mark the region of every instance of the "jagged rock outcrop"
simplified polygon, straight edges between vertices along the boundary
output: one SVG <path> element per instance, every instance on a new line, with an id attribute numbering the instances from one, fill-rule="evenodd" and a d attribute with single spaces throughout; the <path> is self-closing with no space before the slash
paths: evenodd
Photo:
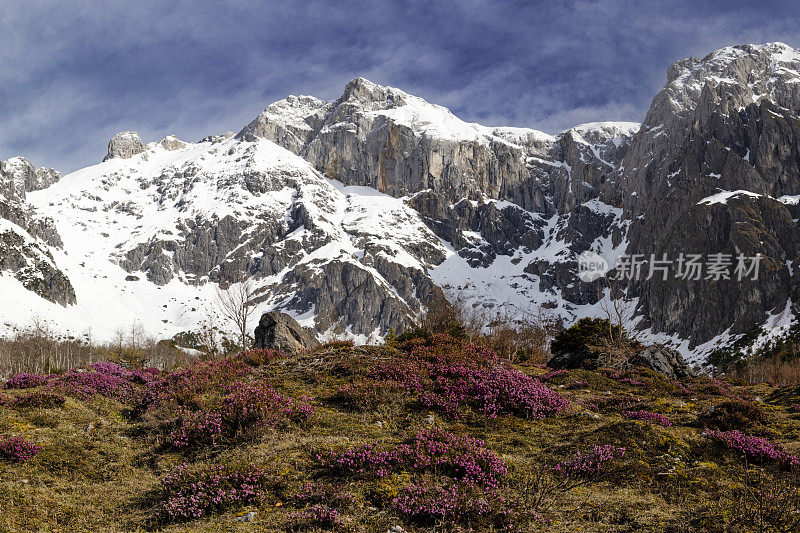
<path id="1" fill-rule="evenodd" d="M 26 159 L 21 157 L 15 157 L 4 161 L 0 161 L 0 193 L 8 199 L 24 200 L 27 192 L 44 189 L 57 182 L 61 177 L 60 173 L 53 169 L 41 167 L 37 168 Z"/>
<path id="2" fill-rule="evenodd" d="M 643 367 L 653 370 L 673 379 L 683 378 L 694 374 L 693 370 L 688 366 L 679 352 L 672 348 L 657 344 L 646 348 L 628 360 L 628 364 L 632 367 Z"/>
<path id="3" fill-rule="evenodd" d="M 691 59 L 677 62 L 669 69 L 667 86 L 656 97 L 640 132 L 636 135 L 623 162 L 621 182 L 627 195 L 623 202 L 626 218 L 631 218 L 629 252 L 675 257 L 682 253 L 763 254 L 759 280 L 684 281 L 655 279 L 634 281 L 629 286 L 629 294 L 639 297 L 639 327 L 689 338 L 691 348 L 727 331 L 732 334 L 744 333 L 786 307 L 790 299 L 791 271 L 787 266 L 798 259 L 798 227 L 790 206 L 778 199 L 800 193 L 798 165 L 798 113 L 800 109 L 800 54 L 783 44 L 725 48 L 701 60 Z M 732 196 L 721 201 L 703 201 L 717 194 L 739 190 L 755 193 Z"/>
<path id="4" fill-rule="evenodd" d="M 58 269 L 46 245 L 33 239 L 19 228 L 0 219 L 0 272 L 10 272 L 25 288 L 43 298 L 64 306 L 76 303 L 76 296 L 73 288 L 68 278 Z"/>
<path id="5" fill-rule="evenodd" d="M 103 161 L 107 161 L 115 158 L 128 159 L 145 151 L 145 148 L 137 132 L 121 132 L 114 135 L 108 144 L 108 152 Z"/>
<path id="6" fill-rule="evenodd" d="M 319 343 L 312 333 L 303 328 L 296 320 L 286 313 L 272 311 L 262 315 L 257 326 L 254 331 L 254 347 L 258 349 L 274 349 L 289 354 L 305 349 L 316 347 Z"/>
<path id="7" fill-rule="evenodd" d="M 27 193 L 44 189 L 60 180 L 60 173 L 50 168 L 36 168 L 24 158 L 16 157 L 0 163 L 0 275 L 10 274 L 25 288 L 47 300 L 66 306 L 75 303 L 76 295 L 68 278 L 55 264 L 51 249 L 60 247 L 62 243 L 52 220 L 38 216 L 30 205 L 25 201 Z"/>

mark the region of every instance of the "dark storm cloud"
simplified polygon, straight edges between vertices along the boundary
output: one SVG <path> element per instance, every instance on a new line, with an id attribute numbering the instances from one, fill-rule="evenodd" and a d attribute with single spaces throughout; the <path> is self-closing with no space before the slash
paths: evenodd
<path id="1" fill-rule="evenodd" d="M 601 120 L 641 120 L 653 95 L 664 82 L 666 68 L 674 60 L 734 44 L 781 40 L 793 46 L 800 45 L 798 18 L 792 2 L 760 2 L 756 8 L 744 2 L 630 2 L 621 0 L 556 2 L 492 2 L 473 0 L 452 2 L 171 2 L 79 3 L 0 1 L 0 159 L 22 154 L 36 163 L 68 171 L 101 160 L 108 138 L 120 130 L 137 130 L 147 142 L 171 133 L 190 140 L 227 130 L 238 130 L 268 104 L 289 94 L 311 94 L 326 99 L 337 98 L 346 82 L 357 76 L 395 86 L 450 108 L 463 119 L 494 125 L 527 126 L 554 133 L 581 122 Z"/>

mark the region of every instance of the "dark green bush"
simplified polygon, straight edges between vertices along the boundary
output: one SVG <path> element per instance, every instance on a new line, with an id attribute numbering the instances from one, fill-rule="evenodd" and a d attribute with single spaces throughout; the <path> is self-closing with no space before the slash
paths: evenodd
<path id="1" fill-rule="evenodd" d="M 579 351 L 587 347 L 597 346 L 614 338 L 621 338 L 621 333 L 619 325 L 611 325 L 608 319 L 594 318 L 582 318 L 569 328 L 557 334 L 553 340 L 551 346 L 551 350 L 554 354 Z"/>

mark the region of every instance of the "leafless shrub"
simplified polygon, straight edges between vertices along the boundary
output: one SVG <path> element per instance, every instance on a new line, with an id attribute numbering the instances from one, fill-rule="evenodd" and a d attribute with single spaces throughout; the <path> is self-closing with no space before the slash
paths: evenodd
<path id="1" fill-rule="evenodd" d="M 550 343 L 558 330 L 558 325 L 556 320 L 550 312 L 540 306 L 534 312 L 524 313 L 520 318 L 515 318 L 507 313 L 503 314 L 499 313 L 495 319 L 491 321 L 479 340 L 513 362 L 518 363 L 529 361 L 538 364 L 544 364 L 550 357 Z"/>
<path id="2" fill-rule="evenodd" d="M 55 373 L 91 364 L 98 361 L 112 361 L 131 368 L 153 367 L 168 370 L 185 365 L 195 359 L 194 356 L 176 347 L 174 343 L 168 340 L 159 341 L 147 335 L 141 323 L 135 322 L 128 328 L 119 328 L 108 343 L 100 345 L 92 342 L 91 332 L 84 333 L 81 338 L 59 335 L 42 320 L 37 318 L 33 320 L 29 326 L 11 336 L 0 339 L 0 378 L 5 378 L 13 374 L 23 372 L 39 374 Z"/>
<path id="3" fill-rule="evenodd" d="M 608 332 L 607 347 L 610 352 L 620 351 L 624 352 L 628 344 L 628 338 L 625 327 L 625 320 L 632 310 L 633 302 L 626 295 L 623 287 L 621 287 L 618 281 L 613 281 L 606 278 L 601 278 L 603 283 L 597 285 L 598 291 L 599 304 L 608 321 Z M 628 354 L 622 354 L 623 357 Z"/>
<path id="4" fill-rule="evenodd" d="M 0 339 L 0 376 L 5 377 L 18 372 L 41 373 L 50 373 L 91 363 L 103 358 L 91 344 L 91 333 L 87 332 L 81 338 L 69 337 L 59 337 L 45 321 L 36 316 L 27 327 L 8 337 Z"/>
<path id="5" fill-rule="evenodd" d="M 535 311 L 525 313 L 521 316 L 509 311 L 509 306 L 502 306 L 492 318 L 488 310 L 467 304 L 467 299 L 460 295 L 452 295 L 448 298 L 444 293 L 438 293 L 419 324 L 421 330 L 431 333 L 441 332 L 466 336 L 497 351 L 501 356 L 514 362 L 530 361 L 541 364 L 547 361 L 550 356 L 549 345 L 558 328 L 558 324 L 552 313 L 540 306 Z"/>
<path id="6" fill-rule="evenodd" d="M 800 357 L 785 357 L 781 355 L 767 357 L 751 357 L 734 366 L 724 375 L 733 382 L 751 385 L 763 383 L 769 383 L 779 386 L 791 386 L 800 384 Z"/>
<path id="7" fill-rule="evenodd" d="M 482 334 L 487 320 L 484 312 L 467 304 L 466 299 L 459 296 L 453 296 L 449 298 L 442 292 L 434 294 L 433 300 L 420 321 L 419 326 L 421 330 L 433 333 L 447 332 L 451 334 L 464 335 L 470 337 L 477 337 Z"/>

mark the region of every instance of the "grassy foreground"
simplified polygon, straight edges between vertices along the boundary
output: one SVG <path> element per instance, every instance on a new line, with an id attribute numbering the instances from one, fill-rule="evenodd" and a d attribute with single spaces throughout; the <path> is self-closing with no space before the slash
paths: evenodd
<path id="1" fill-rule="evenodd" d="M 433 334 L 370 348 L 335 342 L 295 356 L 254 350 L 224 360 L 198 363 L 176 372 L 132 371 L 107 362 L 54 376 L 15 375 L 0 393 L 0 531 L 386 531 L 399 526 L 408 531 L 800 531 L 800 389 L 738 386 L 705 377 L 674 381 L 648 371 L 549 371 L 543 367 L 509 364 L 487 349 L 463 339 Z"/>

